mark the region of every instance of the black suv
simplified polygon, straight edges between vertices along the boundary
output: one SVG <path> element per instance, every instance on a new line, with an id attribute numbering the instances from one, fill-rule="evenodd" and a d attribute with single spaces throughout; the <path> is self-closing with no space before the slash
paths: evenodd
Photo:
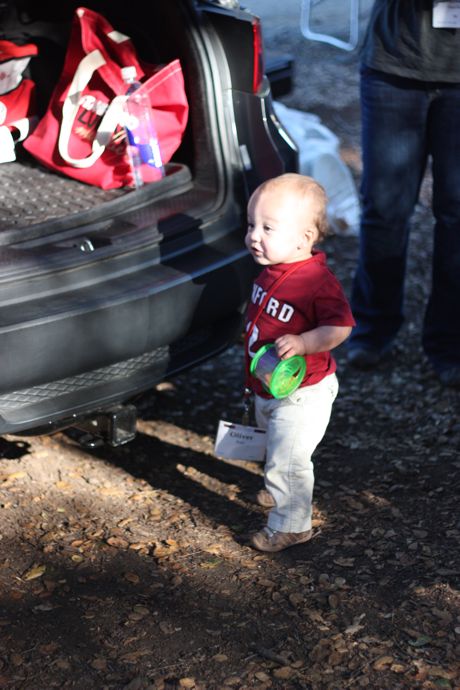
<path id="1" fill-rule="evenodd" d="M 131 37 L 142 59 L 159 64 L 181 59 L 190 111 L 185 135 L 162 180 L 137 189 L 103 190 L 54 174 L 18 149 L 18 161 L 0 165 L 0 434 L 50 430 L 77 424 L 80 419 L 109 415 L 116 422 L 111 442 L 126 441 L 122 404 L 165 377 L 200 362 L 228 347 L 239 334 L 255 266 L 244 247 L 245 209 L 249 194 L 262 180 L 297 168 L 297 149 L 273 114 L 269 81 L 265 75 L 260 21 L 234 1 L 153 0 L 89 1 L 86 6 L 104 15 L 115 28 Z M 30 40 L 39 46 L 39 55 L 30 62 L 31 77 L 35 80 L 43 107 L 60 72 L 73 13 L 80 3 L 61 1 L 10 0 L 2 3 L 1 38 Z"/>

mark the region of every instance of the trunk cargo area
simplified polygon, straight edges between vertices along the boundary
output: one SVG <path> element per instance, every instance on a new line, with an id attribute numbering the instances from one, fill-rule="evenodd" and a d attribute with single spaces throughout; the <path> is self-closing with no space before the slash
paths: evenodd
<path id="1" fill-rule="evenodd" d="M 40 237 L 119 213 L 149 202 L 159 196 L 190 195 L 195 206 L 198 197 L 205 208 L 216 198 L 219 177 L 205 103 L 201 58 L 185 3 L 164 1 L 147 5 L 134 2 L 129 14 L 124 3 L 88 2 L 85 6 L 103 14 L 115 29 L 130 36 L 141 59 L 154 64 L 163 65 L 178 57 L 181 63 L 190 110 L 186 129 L 181 145 L 166 168 L 166 175 L 163 180 L 146 185 L 139 190 L 125 188 L 106 190 L 74 180 L 44 167 L 18 144 L 16 162 L 0 164 L 0 246 Z M 38 55 L 32 58 L 26 73 L 36 84 L 40 116 L 44 113 L 55 85 L 61 73 L 74 11 L 81 4 L 73 2 L 36 4 L 31 2 L 10 3 L 0 22 L 1 37 L 18 43 L 31 42 L 38 46 Z M 183 198 L 178 204 L 179 213 L 188 204 Z"/>

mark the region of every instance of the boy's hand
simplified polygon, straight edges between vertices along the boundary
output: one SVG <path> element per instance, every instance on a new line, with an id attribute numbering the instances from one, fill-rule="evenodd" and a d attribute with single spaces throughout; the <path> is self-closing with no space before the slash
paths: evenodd
<path id="1" fill-rule="evenodd" d="M 276 350 L 277 354 L 280 359 L 286 359 L 295 355 L 305 355 L 305 343 L 300 335 L 287 334 L 279 337 L 275 341 Z"/>
<path id="2" fill-rule="evenodd" d="M 277 355 L 282 359 L 286 359 L 294 355 L 305 355 L 329 351 L 341 344 L 347 338 L 351 331 L 351 327 L 345 326 L 320 326 L 312 330 L 298 335 L 288 334 L 281 336 L 275 340 Z"/>

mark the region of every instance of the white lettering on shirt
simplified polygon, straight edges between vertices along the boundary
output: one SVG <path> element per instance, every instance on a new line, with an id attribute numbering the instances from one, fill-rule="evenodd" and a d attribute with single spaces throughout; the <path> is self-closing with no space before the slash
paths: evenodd
<path id="1" fill-rule="evenodd" d="M 266 313 L 276 318 L 278 309 L 279 307 L 279 301 L 272 297 L 268 302 L 266 309 Z"/>
<path id="2" fill-rule="evenodd" d="M 265 292 L 261 287 L 256 284 L 255 283 L 253 287 L 252 298 L 252 302 L 255 304 L 261 304 L 266 294 L 266 290 Z"/>
<path id="3" fill-rule="evenodd" d="M 282 303 L 273 297 L 271 297 L 268 301 L 265 311 L 268 315 L 284 323 L 288 323 L 291 319 L 294 313 L 294 307 L 287 303 Z M 258 285 L 254 283 L 252 291 L 252 303 L 258 305 L 262 304 L 262 303 L 266 297 L 267 292 Z"/>
<path id="4" fill-rule="evenodd" d="M 291 319 L 294 312 L 294 308 L 290 305 L 286 303 L 281 306 L 282 307 L 278 316 L 278 320 L 283 321 L 281 322 L 287 323 Z"/>
<path id="5" fill-rule="evenodd" d="M 255 325 L 251 334 L 247 345 L 248 349 L 248 353 L 251 358 L 254 357 L 257 351 L 253 349 L 253 345 L 258 341 L 259 337 L 259 328 Z M 247 327 L 247 331 L 248 333 L 251 327 L 251 322 L 248 322 Z"/>

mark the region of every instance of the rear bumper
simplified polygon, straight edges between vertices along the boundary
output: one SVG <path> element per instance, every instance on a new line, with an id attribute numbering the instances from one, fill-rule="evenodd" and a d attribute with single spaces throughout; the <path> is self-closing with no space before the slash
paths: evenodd
<path id="1" fill-rule="evenodd" d="M 238 229 L 213 243 L 199 245 L 195 251 L 163 263 L 146 267 L 120 279 L 113 279 L 55 300 L 35 304 L 36 317 L 0 329 L 1 356 L 3 373 L 0 395 L 0 434 L 17 432 L 50 424 L 57 420 L 87 413 L 126 399 L 151 387 L 163 377 L 195 364 L 226 348 L 235 340 L 242 325 L 242 318 L 254 273 L 253 261 L 246 251 Z"/>
<path id="2" fill-rule="evenodd" d="M 234 343 L 243 326 L 243 316 L 238 311 L 208 328 L 189 333 L 172 345 L 161 347 L 137 357 L 118 362 L 112 365 L 30 388 L 16 391 L 0 396 L 0 434 L 28 432 L 44 433 L 76 424 L 79 419 L 97 414 L 117 403 L 125 402 L 134 396 L 148 390 L 165 377 L 176 373 L 221 352 Z"/>

